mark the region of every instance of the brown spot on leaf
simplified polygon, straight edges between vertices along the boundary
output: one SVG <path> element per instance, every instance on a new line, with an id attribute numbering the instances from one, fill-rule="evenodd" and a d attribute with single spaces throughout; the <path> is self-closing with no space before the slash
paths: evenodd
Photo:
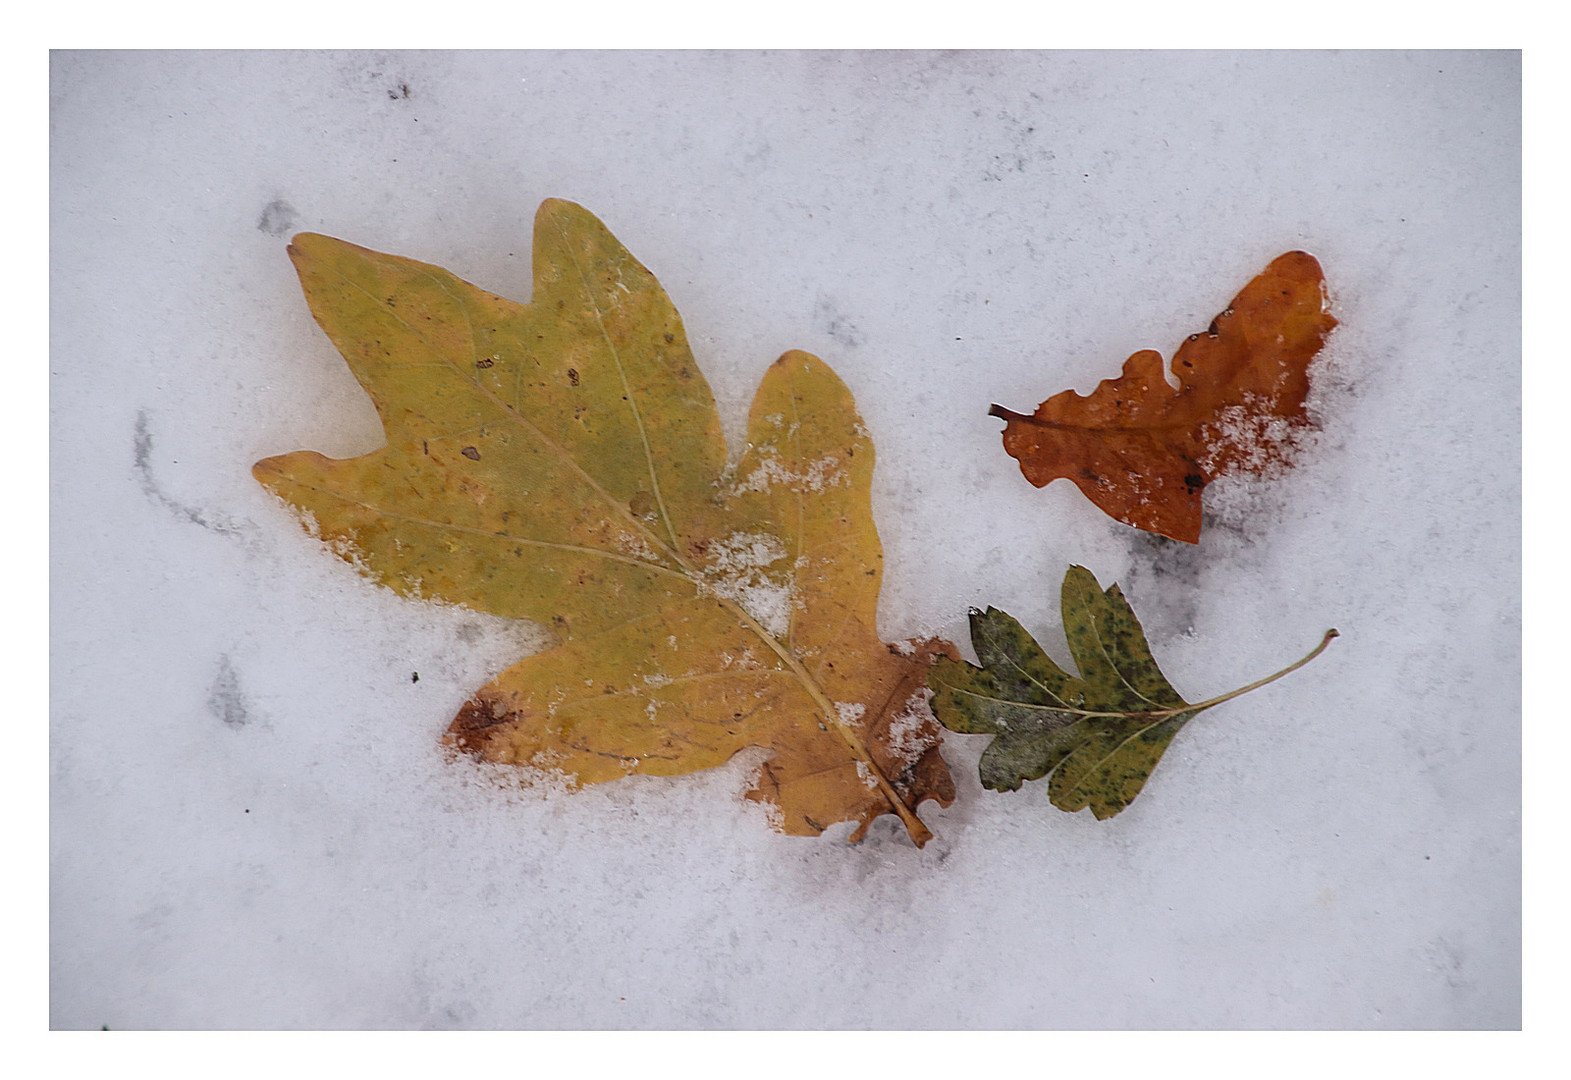
<path id="1" fill-rule="evenodd" d="M 494 704 L 477 696 L 470 699 L 460 708 L 450 725 L 451 734 L 465 736 L 470 748 L 478 748 L 479 743 L 474 736 L 514 720 L 518 717 L 509 711 L 496 708 Z"/>

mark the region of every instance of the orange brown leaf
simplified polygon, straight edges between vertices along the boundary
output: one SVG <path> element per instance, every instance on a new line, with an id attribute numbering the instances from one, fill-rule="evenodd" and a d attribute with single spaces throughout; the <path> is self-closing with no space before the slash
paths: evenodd
<path id="1" fill-rule="evenodd" d="M 1104 381 L 1087 397 L 1069 389 L 1050 398 L 1028 416 L 994 404 L 989 413 L 1007 420 L 1003 443 L 1033 486 L 1067 477 L 1106 514 L 1137 528 L 1195 544 L 1200 537 L 1202 488 L 1220 475 L 1258 472 L 1285 460 L 1284 449 L 1293 436 L 1308 425 L 1309 366 L 1337 321 L 1330 315 L 1321 266 L 1312 255 L 1295 250 L 1277 258 L 1233 299 L 1204 332 L 1188 336 L 1171 363 L 1176 389 L 1165 379 L 1160 353 L 1145 349 L 1129 357 L 1119 378 Z"/>

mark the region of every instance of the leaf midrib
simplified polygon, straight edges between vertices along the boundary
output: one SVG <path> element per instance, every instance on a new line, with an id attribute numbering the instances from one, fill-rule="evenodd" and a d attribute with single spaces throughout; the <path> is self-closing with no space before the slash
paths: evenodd
<path id="1" fill-rule="evenodd" d="M 1181 706 L 1147 709 L 1115 711 L 1089 710 L 1067 705 L 1049 705 L 1018 701 L 977 692 L 950 683 L 945 685 L 952 693 L 969 697 L 985 703 L 1040 712 L 1069 714 L 1079 719 L 1125 719 L 1137 717 L 1153 717 L 1158 724 L 1190 710 L 1198 711 L 1202 706 L 1185 704 Z"/>

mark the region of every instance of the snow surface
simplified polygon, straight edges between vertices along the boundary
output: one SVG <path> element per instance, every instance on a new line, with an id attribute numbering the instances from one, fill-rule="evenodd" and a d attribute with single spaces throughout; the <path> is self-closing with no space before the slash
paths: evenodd
<path id="1" fill-rule="evenodd" d="M 1516 53 L 436 53 L 56 53 L 51 76 L 51 1025 L 64 1028 L 1159 1027 L 1511 1028 L 1521 1024 L 1520 67 Z M 889 564 L 879 617 L 884 637 L 963 636 L 968 606 L 1004 607 L 1063 658 L 1057 586 L 1071 562 L 1124 585 L 1172 682 L 1193 699 L 1229 690 L 1297 659 L 1335 625 L 1343 637 L 1302 672 L 1206 714 L 1182 733 L 1137 803 L 1111 822 L 1057 812 L 1039 783 L 1008 796 L 980 790 L 974 770 L 984 738 L 948 737 L 960 800 L 921 812 L 938 837 L 919 852 L 889 816 L 860 844 L 781 837 L 741 794 L 758 752 L 689 778 L 635 778 L 576 793 L 500 787 L 438 753 L 437 738 L 471 690 L 545 639 L 532 627 L 395 597 L 325 551 L 249 475 L 253 460 L 302 447 L 347 457 L 379 445 L 374 411 L 308 313 L 283 248 L 291 232 L 311 229 L 439 264 L 497 293 L 527 299 L 532 213 L 550 195 L 585 204 L 658 276 L 677 304 L 734 442 L 764 368 L 789 347 L 821 354 L 853 389 L 879 453 L 873 501 Z M 1212 486 L 1198 548 L 1151 539 L 1108 520 L 1066 482 L 1032 489 L 1002 450 L 990 402 L 1025 411 L 1066 386 L 1087 392 L 1139 347 L 1172 351 L 1275 255 L 1300 246 L 1323 260 L 1339 320 L 1317 388 L 1323 429 L 1286 476 Z"/>

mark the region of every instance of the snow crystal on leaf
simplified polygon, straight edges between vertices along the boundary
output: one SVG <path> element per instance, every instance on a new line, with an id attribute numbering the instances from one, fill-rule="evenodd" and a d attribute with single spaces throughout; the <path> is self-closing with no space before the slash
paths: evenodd
<path id="1" fill-rule="evenodd" d="M 789 632 L 794 597 L 790 577 L 785 573 L 770 574 L 767 568 L 787 557 L 787 552 L 783 543 L 775 536 L 761 532 L 737 532 L 711 543 L 708 552 L 708 563 L 703 569 L 704 580 L 716 595 L 734 601 L 776 638 L 784 638 Z"/>
<path id="2" fill-rule="evenodd" d="M 925 732 L 932 715 L 929 704 L 934 691 L 924 686 L 909 697 L 900 712 L 891 718 L 886 734 L 886 746 L 895 757 L 908 765 L 914 763 L 937 742 L 936 732 L 929 730 Z"/>
<path id="3" fill-rule="evenodd" d="M 1267 478 L 1283 472 L 1289 462 L 1301 454 L 1314 434 L 1304 423 L 1272 414 L 1259 396 L 1245 393 L 1243 404 L 1219 409 L 1215 420 L 1205 425 L 1208 449 L 1197 463 L 1212 474 L 1236 470 Z"/>
<path id="4" fill-rule="evenodd" d="M 878 786 L 878 781 L 873 772 L 865 762 L 857 760 L 855 764 L 859 777 L 863 784 L 870 790 L 877 790 Z"/>
<path id="5" fill-rule="evenodd" d="M 659 563 L 659 557 L 649 545 L 644 537 L 629 533 L 623 532 L 616 535 L 613 542 L 618 549 L 623 553 L 646 562 Z"/>
<path id="6" fill-rule="evenodd" d="M 866 711 L 865 706 L 859 703 L 834 702 L 840 723 L 849 726 L 853 725 L 860 720 Z"/>
<path id="7" fill-rule="evenodd" d="M 830 455 L 809 463 L 800 471 L 790 469 L 777 457 L 765 457 L 745 479 L 739 482 L 733 490 L 734 495 L 752 492 L 766 492 L 777 482 L 794 490 L 804 492 L 821 492 L 827 488 L 848 486 L 850 480 L 838 457 Z"/>

